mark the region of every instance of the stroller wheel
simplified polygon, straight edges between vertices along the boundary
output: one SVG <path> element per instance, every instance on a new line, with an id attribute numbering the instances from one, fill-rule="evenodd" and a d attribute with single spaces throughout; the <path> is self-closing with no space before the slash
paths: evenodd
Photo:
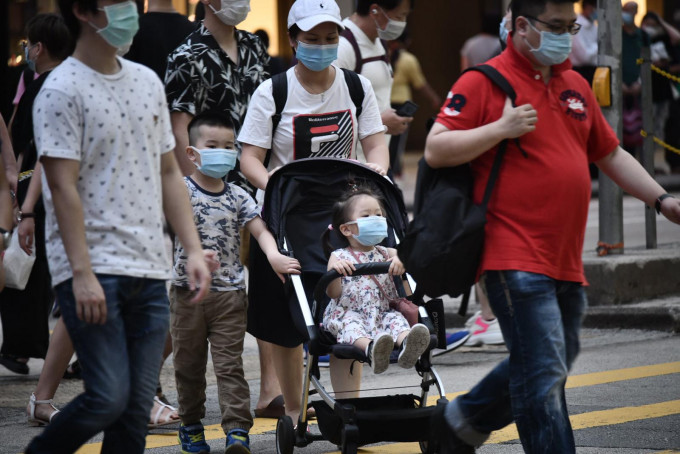
<path id="1" fill-rule="evenodd" d="M 289 416 L 285 415 L 278 419 L 276 430 L 276 446 L 278 454 L 292 454 L 294 450 L 295 440 L 295 433 L 292 420 Z"/>

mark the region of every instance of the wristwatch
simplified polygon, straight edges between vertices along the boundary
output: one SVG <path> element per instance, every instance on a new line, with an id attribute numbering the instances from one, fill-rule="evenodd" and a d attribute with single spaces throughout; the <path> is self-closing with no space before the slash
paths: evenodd
<path id="1" fill-rule="evenodd" d="M 657 214 L 661 214 L 661 202 L 665 199 L 670 197 L 671 198 L 675 198 L 672 194 L 666 193 L 658 197 L 655 203 L 655 207 Z"/>
<path id="2" fill-rule="evenodd" d="M 31 212 L 22 212 L 20 209 L 17 214 L 17 224 L 21 222 L 24 219 L 31 218 L 35 218 L 35 214 Z"/>
<path id="3" fill-rule="evenodd" d="M 11 232 L 6 230 L 5 229 L 0 227 L 0 236 L 2 239 L 2 246 L 0 250 L 4 251 L 5 250 L 9 247 L 11 238 Z"/>

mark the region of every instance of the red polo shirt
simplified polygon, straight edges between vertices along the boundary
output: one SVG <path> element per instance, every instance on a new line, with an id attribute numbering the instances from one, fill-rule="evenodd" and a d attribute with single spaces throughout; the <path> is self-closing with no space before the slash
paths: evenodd
<path id="1" fill-rule="evenodd" d="M 552 67 L 552 76 L 547 86 L 539 71 L 534 70 L 530 62 L 515 49 L 509 39 L 507 50 L 487 63 L 504 75 L 517 93 L 517 105 L 531 104 L 537 112 L 536 130 L 521 137 L 520 142 L 526 158 L 511 140 L 488 208 L 485 245 L 480 271 L 493 270 L 518 270 L 543 274 L 558 280 L 586 283 L 581 259 L 591 188 L 588 165 L 612 152 L 618 145 L 618 139 L 606 121 L 587 82 L 571 68 L 569 61 Z M 448 95 L 447 101 L 436 120 L 450 130 L 468 130 L 496 121 L 502 116 L 506 95 L 481 73 L 468 71 L 455 83 Z M 497 148 L 497 146 L 472 161 L 472 168 L 475 180 L 474 201 L 480 204 Z"/>

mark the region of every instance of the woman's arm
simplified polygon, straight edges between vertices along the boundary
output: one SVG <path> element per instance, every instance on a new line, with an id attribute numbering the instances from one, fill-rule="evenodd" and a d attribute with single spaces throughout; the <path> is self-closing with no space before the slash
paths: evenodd
<path id="1" fill-rule="evenodd" d="M 361 143 L 367 163 L 371 168 L 382 175 L 386 175 L 386 171 L 389 167 L 389 150 L 385 138 L 384 133 L 380 132 L 375 134 L 368 136 L 361 140 Z"/>
<path id="2" fill-rule="evenodd" d="M 263 163 L 266 157 L 267 151 L 266 149 L 253 145 L 242 143 L 241 164 L 241 170 L 251 184 L 260 189 L 265 190 L 269 178 L 269 174 Z"/>
<path id="3" fill-rule="evenodd" d="M 8 130 L 1 115 L 0 116 L 0 153 L 4 167 L 4 174 L 11 190 L 16 195 L 18 180 L 18 169 Z M 13 199 L 12 204 L 17 203 Z"/>
<path id="4" fill-rule="evenodd" d="M 20 209 L 23 214 L 34 213 L 35 206 L 41 194 L 42 188 L 41 176 L 42 172 L 42 164 L 38 160 L 33 172 L 26 196 Z M 21 221 L 18 225 L 18 233 L 19 245 L 29 256 L 33 247 L 35 228 L 35 221 L 33 217 L 22 217 Z"/>

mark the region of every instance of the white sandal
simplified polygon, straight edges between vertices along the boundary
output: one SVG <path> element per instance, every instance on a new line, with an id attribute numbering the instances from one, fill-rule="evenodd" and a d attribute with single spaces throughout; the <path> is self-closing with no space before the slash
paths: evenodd
<path id="1" fill-rule="evenodd" d="M 55 415 L 61 411 L 55 407 L 53 403 L 53 399 L 45 400 L 37 400 L 35 394 L 31 393 L 29 404 L 28 424 L 32 426 L 45 426 L 51 423 L 52 420 Z M 36 406 L 41 404 L 48 404 L 52 407 L 54 411 L 50 414 L 48 420 L 37 418 L 35 415 Z"/>
<path id="2" fill-rule="evenodd" d="M 166 404 L 159 399 L 158 396 L 154 396 L 154 406 L 158 405 L 158 409 L 154 416 L 152 407 L 152 414 L 153 416 L 151 420 L 148 424 L 148 428 L 151 429 L 172 424 L 180 423 L 179 417 L 176 419 L 171 418 L 172 414 L 178 410 L 170 405 Z M 163 412 L 169 410 L 164 418 L 162 418 Z"/>

